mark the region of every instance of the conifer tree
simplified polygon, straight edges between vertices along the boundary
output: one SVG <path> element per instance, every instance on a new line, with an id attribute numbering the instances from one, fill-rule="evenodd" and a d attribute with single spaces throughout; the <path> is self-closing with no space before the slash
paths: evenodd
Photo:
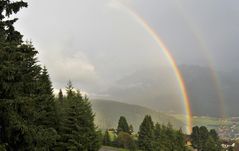
<path id="1" fill-rule="evenodd" d="M 57 114 L 57 110 L 56 105 L 54 101 L 53 90 L 51 82 L 46 67 L 44 67 L 39 77 L 38 84 L 38 95 L 36 103 L 36 113 L 37 111 L 35 122 L 37 126 L 38 124 L 37 133 L 38 142 L 35 146 L 39 149 L 46 149 L 48 150 L 54 146 L 55 146 L 57 138 L 59 137 L 56 130 L 59 124 L 59 120 Z"/>
<path id="2" fill-rule="evenodd" d="M 123 116 L 121 116 L 118 122 L 117 132 L 119 135 L 119 132 L 123 132 L 130 133 L 130 131 L 126 118 Z"/>
<path id="3" fill-rule="evenodd" d="M 64 112 L 63 119 L 60 130 L 61 139 L 58 143 L 58 149 L 61 150 L 86 150 L 95 151 L 99 149 L 100 145 L 100 133 L 96 131 L 96 128 L 94 124 L 94 115 L 92 111 L 91 106 L 87 97 L 82 97 L 79 91 L 75 92 L 72 90 L 74 89 L 71 83 L 68 83 L 67 90 L 67 99 L 65 102 L 65 107 Z"/>
<path id="4" fill-rule="evenodd" d="M 215 129 L 211 129 L 209 132 L 209 137 L 211 137 L 213 139 L 216 150 L 221 150 L 221 142 L 219 138 L 218 134 Z M 211 140 L 206 140 L 209 141 Z"/>
<path id="5" fill-rule="evenodd" d="M 37 98 L 37 85 L 39 76 L 41 71 L 41 67 L 37 64 L 37 60 L 35 56 L 37 52 L 34 48 L 31 43 L 24 43 L 22 39 L 22 35 L 14 29 L 14 24 L 17 20 L 13 15 L 17 13 L 22 7 L 27 7 L 27 3 L 20 1 L 1 0 L 0 3 L 0 61 L 1 59 L 0 68 L 0 125 L 2 133 L 0 140 L 5 144 L 7 150 L 35 150 L 37 125 L 34 124 L 36 114 L 35 109 L 35 105 Z"/>
<path id="6" fill-rule="evenodd" d="M 154 150 L 154 125 L 150 115 L 146 115 L 143 121 L 140 126 L 138 135 L 139 135 L 138 139 L 138 143 L 139 149 L 147 151 L 151 151 Z"/>
<path id="7" fill-rule="evenodd" d="M 208 141 L 209 135 L 208 129 L 204 126 L 202 126 L 199 128 L 199 132 L 200 136 L 199 134 L 200 141 L 200 145 L 199 149 L 200 149 L 204 150 L 206 146 L 206 142 Z"/>
<path id="8" fill-rule="evenodd" d="M 216 131 L 213 129 L 209 131 L 208 130 L 205 126 L 201 126 L 200 129 L 198 126 L 194 126 L 193 129 L 191 136 L 192 142 L 192 144 L 195 149 L 202 150 L 209 150 L 207 149 L 214 150 L 221 150 L 221 145 L 220 140 Z"/>
<path id="9" fill-rule="evenodd" d="M 63 150 L 98 150 L 100 145 L 99 135 L 93 122 L 94 118 L 94 114 L 92 112 L 91 105 L 86 97 L 83 99 L 79 92 L 75 94 L 71 82 L 69 82 L 67 92 L 69 101 L 64 106 L 64 111 L 61 123 L 59 124 L 59 120 L 57 115 L 52 86 L 49 76 L 45 67 L 42 69 L 37 60 L 36 55 L 38 53 L 34 48 L 31 42 L 23 42 L 22 38 L 23 36 L 14 28 L 14 24 L 17 20 L 13 15 L 17 13 L 22 7 L 27 7 L 27 3 L 20 1 L 1 0 L 0 4 L 0 84 L 0 146 L 1 150 L 18 151 L 23 151 L 42 150 L 46 151 L 59 149 L 58 147 L 65 144 L 68 146 L 63 146 Z M 58 141 L 58 135 L 57 130 L 61 137 Z M 56 126 L 60 124 L 60 128 Z"/>
<path id="10" fill-rule="evenodd" d="M 175 131 L 174 129 L 175 134 L 174 135 L 174 139 L 172 143 L 174 145 L 175 145 L 174 151 L 175 150 L 177 150 L 186 151 L 187 149 L 185 145 L 185 137 L 181 129 Z"/>
<path id="11" fill-rule="evenodd" d="M 58 95 L 58 100 L 61 102 L 63 102 L 64 97 L 63 94 L 62 90 L 60 88 Z"/>
<path id="12" fill-rule="evenodd" d="M 155 124 L 154 135 L 155 135 L 154 142 L 155 150 L 158 150 L 159 151 L 164 149 L 163 144 L 162 146 L 163 138 L 162 140 L 163 136 L 162 129 L 161 130 L 161 125 L 158 123 Z"/>
<path id="13" fill-rule="evenodd" d="M 71 81 L 68 81 L 66 89 L 67 97 L 69 99 L 73 98 L 75 95 L 75 93 L 74 88 Z"/>
<path id="14" fill-rule="evenodd" d="M 192 146 L 195 148 L 200 148 L 201 144 L 200 146 L 200 131 L 198 126 L 194 126 L 192 129 L 191 140 L 192 138 Z"/>

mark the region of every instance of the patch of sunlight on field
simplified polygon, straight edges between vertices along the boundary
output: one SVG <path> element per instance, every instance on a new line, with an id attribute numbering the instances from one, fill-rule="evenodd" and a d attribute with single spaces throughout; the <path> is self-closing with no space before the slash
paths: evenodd
<path id="1" fill-rule="evenodd" d="M 220 118 L 211 117 L 203 116 L 193 116 L 192 121 L 193 125 L 202 126 L 203 126 L 203 125 L 208 127 L 209 128 L 215 128 L 219 126 L 223 123 L 223 125 L 232 125 L 232 123 L 230 119 L 224 119 L 222 123 L 222 119 Z M 171 116 L 173 116 L 177 119 L 183 121 L 184 121 L 185 117 L 185 115 L 181 114 L 171 114 Z"/>

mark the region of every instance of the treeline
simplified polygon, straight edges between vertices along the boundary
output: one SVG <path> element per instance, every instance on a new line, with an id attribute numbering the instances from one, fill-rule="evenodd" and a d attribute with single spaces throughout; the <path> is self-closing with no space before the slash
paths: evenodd
<path id="1" fill-rule="evenodd" d="M 169 123 L 166 125 L 161 125 L 158 123 L 154 124 L 150 115 L 146 115 L 141 124 L 138 133 L 134 133 L 132 126 L 129 126 L 127 121 L 125 117 L 121 116 L 119 120 L 117 130 L 116 128 L 115 132 L 112 130 L 106 130 L 103 139 L 103 145 L 126 148 L 133 151 L 135 150 L 154 151 L 161 151 L 159 150 L 165 151 L 169 150 L 170 151 L 186 151 L 187 149 L 185 142 L 185 136 L 182 131 L 183 130 L 177 130 L 173 129 L 172 125 Z"/>
<path id="2" fill-rule="evenodd" d="M 99 132 L 97 132 L 94 122 L 94 115 L 87 97 L 82 97 L 79 91 L 75 92 L 70 82 L 67 88 L 67 96 L 60 95 L 58 99 L 55 99 L 53 92 L 52 85 L 46 68 L 40 66 L 36 57 L 37 52 L 34 48 L 31 42 L 23 42 L 21 33 L 15 30 L 14 24 L 17 20 L 13 15 L 17 13 L 22 7 L 27 7 L 27 3 L 20 1 L 1 0 L 0 3 L 0 150 L 17 151 L 63 151 L 67 150 L 94 151 L 98 150 L 101 142 Z"/>
<path id="3" fill-rule="evenodd" d="M 201 127 L 196 126 L 192 128 L 191 140 L 193 148 L 197 149 L 199 151 L 218 151 L 222 150 L 221 145 L 221 141 L 217 133 L 214 129 L 212 129 L 209 131 L 205 126 L 201 126 Z"/>
<path id="4" fill-rule="evenodd" d="M 173 129 L 173 126 L 169 123 L 166 125 L 162 125 L 158 123 L 154 124 L 150 115 L 146 115 L 141 124 L 138 133 L 134 133 L 132 125 L 128 125 L 128 123 L 125 117 L 121 116 L 119 120 L 117 129 L 109 129 L 105 131 L 103 138 L 103 145 L 108 146 L 124 148 L 128 149 L 132 151 L 140 150 L 145 151 L 188 151 L 196 149 L 199 151 L 218 151 L 222 150 L 220 141 L 218 135 L 214 129 L 208 131 L 205 126 L 199 127 L 197 126 L 193 127 L 193 130 L 190 136 L 183 133 L 181 129 L 177 130 Z"/>

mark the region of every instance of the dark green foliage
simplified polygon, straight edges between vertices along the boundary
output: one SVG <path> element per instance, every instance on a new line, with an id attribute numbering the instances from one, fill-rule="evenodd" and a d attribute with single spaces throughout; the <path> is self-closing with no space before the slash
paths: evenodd
<path id="1" fill-rule="evenodd" d="M 166 125 L 168 126 L 162 125 L 161 127 L 161 125 L 157 123 L 155 126 L 155 138 L 154 142 L 155 150 L 158 151 L 163 151 L 167 150 L 172 151 L 184 151 L 186 150 L 185 143 L 184 135 L 181 130 L 175 130 L 173 129 L 171 124 Z"/>
<path id="2" fill-rule="evenodd" d="M 38 140 L 36 144 L 38 150 L 39 149 L 48 149 L 48 150 L 54 146 L 55 146 L 57 138 L 59 137 L 56 130 L 59 124 L 59 120 L 57 116 L 57 110 L 56 105 L 54 101 L 53 90 L 51 82 L 46 68 L 44 67 L 42 70 L 42 72 L 39 77 L 38 84 L 38 95 L 36 103 L 36 111 L 37 113 L 35 118 L 35 122 L 38 126 L 37 131 L 37 138 Z"/>
<path id="3" fill-rule="evenodd" d="M 68 81 L 66 89 L 67 97 L 69 99 L 73 98 L 75 96 L 75 92 L 71 81 Z"/>
<path id="4" fill-rule="evenodd" d="M 59 130 L 59 133 L 61 137 L 59 141 L 58 140 L 57 150 L 80 150 L 84 151 L 88 150 L 93 151 L 98 150 L 100 146 L 100 133 L 96 131 L 96 128 L 94 124 L 94 115 L 92 112 L 91 105 L 89 102 L 87 97 L 82 97 L 79 91 L 75 92 L 73 87 L 71 83 L 68 83 L 67 90 L 67 96 L 62 105 L 64 106 L 63 110 L 62 119 Z"/>
<path id="5" fill-rule="evenodd" d="M 118 133 L 123 132 L 130 133 L 130 131 L 126 118 L 123 116 L 121 116 L 118 122 L 117 133 L 120 134 Z"/>
<path id="6" fill-rule="evenodd" d="M 210 130 L 210 133 L 208 130 L 205 126 L 201 126 L 200 129 L 198 126 L 194 126 L 193 129 L 191 136 L 192 142 L 193 147 L 199 150 L 208 151 L 216 151 L 221 150 L 221 144 L 217 133 L 214 129 Z"/>
<path id="7" fill-rule="evenodd" d="M 183 134 L 181 129 L 177 131 L 174 130 L 175 134 L 174 135 L 174 140 L 173 138 L 174 142 L 171 143 L 174 144 L 174 150 L 185 151 L 188 149 L 185 147 L 185 135 Z"/>
<path id="8" fill-rule="evenodd" d="M 198 126 L 194 126 L 192 129 L 191 140 L 192 138 L 192 144 L 194 148 L 200 148 L 200 134 L 199 127 Z"/>
<path id="9" fill-rule="evenodd" d="M 18 12 L 22 7 L 26 7 L 27 3 L 21 1 L 12 2 L 9 0 L 1 0 L 0 5 L 0 59 L 1 61 L 0 68 L 0 124 L 2 133 L 0 138 L 1 142 L 5 144 L 7 150 L 36 150 L 38 145 L 43 139 L 39 133 L 44 133 L 44 138 L 48 141 L 55 138 L 49 137 L 45 133 L 51 131 L 51 136 L 55 137 L 52 133 L 56 134 L 55 128 L 46 128 L 37 122 L 39 117 L 44 113 L 49 112 L 44 109 L 38 110 L 38 103 L 52 93 L 50 90 L 48 94 L 40 88 L 45 88 L 44 84 L 50 84 L 49 81 L 44 81 L 43 76 L 41 72 L 42 68 L 37 64 L 37 60 L 35 56 L 37 52 L 34 48 L 31 43 L 23 43 L 21 34 L 17 31 L 15 29 L 13 25 L 17 19 L 9 19 L 13 14 Z M 47 147 L 49 145 L 43 144 Z"/>
<path id="10" fill-rule="evenodd" d="M 200 136 L 199 134 L 200 145 L 199 145 L 201 150 L 202 148 L 204 151 L 204 147 L 206 147 L 206 143 L 208 139 L 209 135 L 208 129 L 204 126 L 202 126 L 199 128 L 199 132 Z"/>
<path id="11" fill-rule="evenodd" d="M 64 97 L 63 96 L 62 90 L 60 89 L 58 94 L 58 98 L 59 102 L 63 102 Z"/>
<path id="12" fill-rule="evenodd" d="M 151 116 L 147 115 L 146 115 L 142 123 L 141 123 L 138 135 L 139 135 L 138 140 L 138 145 L 139 149 L 143 150 L 150 151 L 154 149 L 154 126 L 153 122 L 151 118 Z"/>
<path id="13" fill-rule="evenodd" d="M 218 149 L 216 145 L 215 146 L 215 141 L 214 140 L 210 135 L 207 139 L 206 143 L 205 141 L 205 146 L 203 148 L 204 151 L 218 151 Z"/>
<path id="14" fill-rule="evenodd" d="M 117 144 L 117 147 L 120 147 L 128 149 L 131 151 L 135 151 L 137 148 L 134 140 L 130 134 L 125 132 L 119 132 L 118 136 L 116 140 Z"/>
<path id="15" fill-rule="evenodd" d="M 211 137 L 214 143 L 214 146 L 216 150 L 221 150 L 221 142 L 217 133 L 215 129 L 211 129 L 209 133 L 209 137 Z M 209 141 L 211 140 L 206 140 Z"/>
<path id="16" fill-rule="evenodd" d="M 165 138 L 165 136 L 163 136 L 163 132 L 160 124 L 158 123 L 156 123 L 155 126 L 154 134 L 155 136 L 154 140 L 155 146 L 155 150 L 159 150 L 158 151 L 162 150 L 163 147 L 164 149 L 163 145 L 163 141 Z"/>
<path id="17" fill-rule="evenodd" d="M 71 82 L 69 82 L 67 92 L 67 101 L 60 106 L 59 103 L 56 104 L 50 79 L 46 68 L 40 66 L 36 57 L 37 52 L 30 42 L 23 43 L 22 36 L 18 31 L 16 31 L 13 25 L 17 20 L 12 15 L 18 12 L 23 7 L 27 7 L 27 3 L 20 1 L 11 2 L 10 0 L 1 0 L 0 3 L 0 150 L 17 151 L 35 151 L 64 150 L 89 150 L 91 151 L 98 150 L 100 146 L 100 132 L 97 131 L 93 122 L 94 118 L 88 98 L 82 98 L 80 92 L 74 92 Z M 65 99 L 61 94 L 60 98 L 63 103 Z M 62 144 L 64 148 L 59 148 Z"/>

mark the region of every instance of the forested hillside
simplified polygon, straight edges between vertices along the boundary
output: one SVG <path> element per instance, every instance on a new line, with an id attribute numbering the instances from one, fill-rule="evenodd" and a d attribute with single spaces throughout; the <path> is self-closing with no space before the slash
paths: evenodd
<path id="1" fill-rule="evenodd" d="M 120 116 L 126 116 L 128 120 L 133 126 L 136 131 L 138 130 L 140 123 L 146 114 L 147 115 L 151 115 L 153 120 L 162 124 L 167 124 L 169 121 L 176 128 L 185 128 L 185 124 L 181 121 L 173 117 L 163 113 L 155 111 L 151 109 L 145 107 L 123 103 L 113 101 L 101 100 L 93 100 L 91 101 L 93 110 L 96 114 L 96 119 L 95 121 L 98 126 L 103 129 L 112 128 L 116 126 L 118 121 L 117 121 Z"/>

